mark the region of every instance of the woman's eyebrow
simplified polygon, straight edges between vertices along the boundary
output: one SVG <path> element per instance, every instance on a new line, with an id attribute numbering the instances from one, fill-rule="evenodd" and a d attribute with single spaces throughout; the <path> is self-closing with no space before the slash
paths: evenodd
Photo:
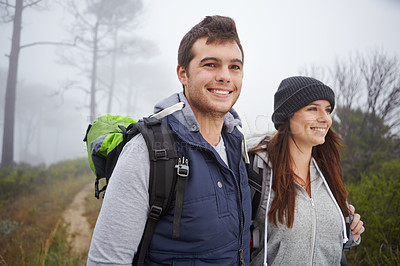
<path id="1" fill-rule="evenodd" d="M 306 106 L 322 106 L 319 104 L 315 103 L 311 103 Z M 326 108 L 330 107 L 331 109 L 331 105 L 329 103 L 326 107 Z"/>

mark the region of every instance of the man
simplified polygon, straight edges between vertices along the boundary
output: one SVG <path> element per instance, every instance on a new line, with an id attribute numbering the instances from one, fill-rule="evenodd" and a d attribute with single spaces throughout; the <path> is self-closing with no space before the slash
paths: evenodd
<path id="1" fill-rule="evenodd" d="M 179 47 L 177 72 L 179 80 L 183 85 L 184 91 L 173 95 L 155 106 L 156 113 L 179 102 L 185 102 L 184 107 L 163 119 L 170 127 L 174 133 L 179 153 L 189 160 L 190 171 L 186 182 L 180 226 L 179 238 L 172 238 L 172 224 L 174 209 L 163 216 L 157 224 L 145 261 L 146 265 L 248 265 L 249 257 L 251 206 L 247 175 L 242 156 L 241 144 L 244 137 L 236 127 L 241 125 L 238 115 L 232 108 L 241 91 L 243 74 L 243 52 L 234 22 L 231 18 L 219 16 L 209 16 L 195 26 L 184 36 Z M 114 169 L 95 228 L 88 257 L 88 265 L 110 264 L 127 265 L 131 264 L 141 239 L 149 210 L 149 156 L 143 136 L 138 135 L 126 144 Z"/>

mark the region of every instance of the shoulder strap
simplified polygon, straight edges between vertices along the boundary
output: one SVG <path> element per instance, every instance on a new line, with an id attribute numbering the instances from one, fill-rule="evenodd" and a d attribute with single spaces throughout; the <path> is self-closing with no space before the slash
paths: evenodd
<path id="1" fill-rule="evenodd" d="M 183 158 L 180 160 L 175 141 L 172 131 L 167 124 L 154 117 L 149 117 L 137 123 L 131 125 L 135 128 L 140 131 L 144 138 L 149 152 L 150 166 L 149 189 L 149 200 L 150 210 L 141 242 L 132 265 L 144 265 L 144 261 L 156 226 L 159 219 L 163 215 L 168 211 L 173 198 L 176 184 L 176 198 L 173 228 L 173 237 L 179 237 L 179 225 L 183 202 L 183 197 L 186 180 L 189 170 L 188 161 Z"/>
<path id="2" fill-rule="evenodd" d="M 353 215 L 349 213 L 351 212 L 349 210 L 348 216 L 345 217 L 346 232 L 348 239 L 348 241 L 347 242 L 343 244 L 343 250 L 346 251 L 350 250 L 354 242 L 353 237 L 351 233 L 350 224 L 352 223 L 353 219 Z M 349 204 L 346 200 L 346 202 L 347 208 L 350 209 Z"/>
<path id="3" fill-rule="evenodd" d="M 251 189 L 252 205 L 252 220 L 254 220 L 258 211 L 259 207 L 261 203 L 262 192 L 262 188 L 263 174 L 262 169 L 258 168 L 255 164 L 255 155 L 256 154 L 253 153 L 249 154 L 249 159 L 248 170 L 247 168 L 248 175 L 249 185 Z"/>

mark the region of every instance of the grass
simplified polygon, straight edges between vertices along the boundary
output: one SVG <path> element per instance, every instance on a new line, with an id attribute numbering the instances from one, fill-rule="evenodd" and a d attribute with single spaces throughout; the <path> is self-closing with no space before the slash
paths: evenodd
<path id="1" fill-rule="evenodd" d="M 98 199 L 94 197 L 94 192 L 93 194 L 89 194 L 85 199 L 85 207 L 86 211 L 85 211 L 84 215 L 87 219 L 92 229 L 94 228 L 102 203 L 102 198 Z"/>
<path id="2" fill-rule="evenodd" d="M 8 205 L 4 205 L 0 217 L 0 265 L 84 265 L 86 262 L 86 255 L 78 257 L 71 254 L 71 248 L 67 242 L 67 229 L 62 220 L 62 213 L 72 200 L 74 195 L 86 184 L 92 180 L 92 175 L 86 174 L 74 177 L 58 178 L 40 185 L 32 191 L 27 191 L 15 201 Z"/>

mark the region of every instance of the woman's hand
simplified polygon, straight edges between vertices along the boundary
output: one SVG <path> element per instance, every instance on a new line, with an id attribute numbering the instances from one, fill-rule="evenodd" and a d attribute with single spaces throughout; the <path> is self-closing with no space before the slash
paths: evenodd
<path id="1" fill-rule="evenodd" d="M 353 216 L 353 220 L 351 224 L 350 225 L 351 233 L 355 242 L 358 242 L 359 239 L 361 234 L 365 231 L 365 229 L 363 225 L 363 222 L 360 220 L 361 216 L 357 213 L 355 213 L 355 208 L 354 206 L 350 204 L 349 206 L 350 214 L 354 215 Z"/>

